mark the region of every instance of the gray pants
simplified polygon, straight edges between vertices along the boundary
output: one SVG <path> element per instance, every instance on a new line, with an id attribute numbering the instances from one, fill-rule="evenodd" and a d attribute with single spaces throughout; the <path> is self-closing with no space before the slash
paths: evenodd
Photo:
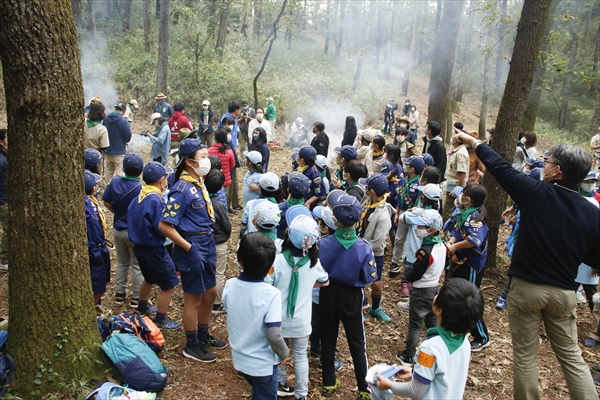
<path id="1" fill-rule="evenodd" d="M 437 325 L 437 319 L 433 312 L 432 307 L 433 301 L 438 291 L 438 286 L 427 288 L 412 288 L 410 293 L 409 304 L 409 319 L 408 330 L 405 347 L 402 351 L 403 356 L 410 359 L 415 356 L 417 344 L 418 346 L 423 324 L 424 322 L 426 327 L 430 328 Z"/>
<path id="2" fill-rule="evenodd" d="M 133 244 L 128 237 L 128 232 L 126 229 L 120 231 L 113 229 L 113 238 L 117 257 L 116 280 L 116 293 L 126 293 L 128 277 L 130 269 L 132 274 L 132 284 L 133 298 L 139 298 L 139 292 L 143 277 L 141 273 L 137 259 L 134 254 L 133 249 Z"/>
<path id="3" fill-rule="evenodd" d="M 396 232 L 394 243 L 392 258 L 391 262 L 398 265 L 403 261 L 402 256 L 407 235 L 409 226 L 404 222 L 404 212 L 398 216 L 398 226 Z"/>

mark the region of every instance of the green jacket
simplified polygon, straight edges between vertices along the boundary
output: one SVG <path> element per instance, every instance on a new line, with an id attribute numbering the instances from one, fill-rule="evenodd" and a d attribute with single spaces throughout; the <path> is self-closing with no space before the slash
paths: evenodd
<path id="1" fill-rule="evenodd" d="M 270 103 L 266 109 L 265 112 L 265 116 L 268 121 L 276 120 L 276 108 L 274 104 L 275 103 Z"/>

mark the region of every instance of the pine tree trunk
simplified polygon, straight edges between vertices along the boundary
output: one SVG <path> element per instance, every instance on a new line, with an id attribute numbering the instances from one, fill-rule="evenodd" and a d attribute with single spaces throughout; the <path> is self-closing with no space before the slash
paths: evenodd
<path id="1" fill-rule="evenodd" d="M 437 0 L 436 17 L 436 21 L 435 30 L 436 34 L 439 28 L 442 16 L 443 8 L 443 1 L 441 0 Z"/>
<path id="2" fill-rule="evenodd" d="M 240 33 L 243 37 L 247 35 L 247 24 L 248 4 L 248 0 L 244 0 L 243 6 L 243 10 L 241 20 L 241 26 Z"/>
<path id="3" fill-rule="evenodd" d="M 77 36 L 69 0 L 47 0 L 42 3 L 32 0 L 3 0 L 0 4 L 0 53 L 6 98 L 6 109 L 11 138 L 8 184 L 10 198 L 8 244 L 10 270 L 9 281 L 9 328 L 8 351 L 14 358 L 17 366 L 14 387 L 25 398 L 39 397 L 31 392 L 52 393 L 60 379 L 67 382 L 101 377 L 102 367 L 98 363 L 100 338 L 95 317 L 86 241 L 82 155 L 83 145 L 83 89 Z M 50 139 L 41 144 L 39 135 Z M 86 354 L 87 360 L 80 359 L 77 354 Z M 35 376 L 45 368 L 41 378 Z"/>
<path id="4" fill-rule="evenodd" d="M 227 30 L 228 21 L 229 13 L 229 6 L 230 4 L 228 0 L 223 0 L 222 7 L 222 11 L 220 17 L 219 27 L 217 39 L 215 49 L 217 57 L 222 57 L 225 45 Z"/>
<path id="5" fill-rule="evenodd" d="M 441 136 L 448 139 L 452 132 L 444 128 L 452 125 L 447 122 L 452 121 L 450 84 L 454 65 L 458 32 L 464 3 L 460 1 L 445 0 L 444 11 L 436 36 L 433 61 L 430 78 L 430 88 L 428 112 L 428 120 L 438 122 L 442 128 Z"/>
<path id="6" fill-rule="evenodd" d="M 484 56 L 483 68 L 482 81 L 482 96 L 480 112 L 478 130 L 479 138 L 483 139 L 485 138 L 487 118 L 489 94 L 489 72 L 490 68 L 491 58 L 490 52 L 486 52 Z"/>
<path id="7" fill-rule="evenodd" d="M 409 83 L 411 70 L 415 64 L 415 56 L 416 34 L 418 11 L 418 2 L 414 1 L 412 5 L 412 15 L 410 31 L 410 38 L 409 53 L 408 58 L 405 62 L 405 66 L 401 94 L 403 96 L 407 96 L 408 92 Z"/>
<path id="8" fill-rule="evenodd" d="M 90 38 L 95 38 L 96 34 L 95 5 L 96 0 L 87 0 L 88 22 L 88 30 Z"/>
<path id="9" fill-rule="evenodd" d="M 538 56 L 552 2 L 552 0 L 524 0 L 521 16 L 518 27 L 508 75 L 498 115 L 496 121 L 493 148 L 504 158 L 512 161 L 515 145 L 515 141 L 521 128 L 526 103 L 535 70 L 535 63 Z M 486 219 L 489 229 L 487 267 L 496 267 L 496 262 L 499 221 L 506 204 L 507 195 L 487 171 L 482 182 L 489 193 L 485 204 L 488 214 Z"/>
<path id="10" fill-rule="evenodd" d="M 160 13 L 159 40 L 158 49 L 157 78 L 157 92 L 162 92 L 167 96 L 168 90 L 168 73 L 169 51 L 169 30 L 170 8 L 170 0 L 161 0 Z"/>
<path id="11" fill-rule="evenodd" d="M 468 68 L 472 65 L 472 61 L 469 55 L 471 51 L 471 37 L 473 29 L 475 12 L 475 7 L 474 9 L 472 0 L 470 5 L 471 11 L 468 19 L 467 26 L 468 26 L 461 58 L 461 66 L 460 71 L 455 98 L 457 102 L 462 102 L 463 93 L 464 89 L 464 81 L 466 72 Z"/>
<path id="12" fill-rule="evenodd" d="M 123 30 L 126 32 L 130 30 L 130 20 L 131 14 L 132 0 L 125 0 L 124 17 L 124 21 Z"/>
<path id="13" fill-rule="evenodd" d="M 563 84 L 561 96 L 561 106 L 559 111 L 558 128 L 563 129 L 565 128 L 567 121 L 568 107 L 576 59 L 578 47 L 578 37 L 576 21 L 577 20 L 573 19 L 570 22 L 571 28 L 570 30 L 571 40 L 569 48 L 569 61 Z"/>
<path id="14" fill-rule="evenodd" d="M 325 36 L 325 40 L 324 53 L 327 54 L 329 49 L 330 35 L 330 16 L 331 0 L 327 0 L 326 12 L 325 31 L 326 29 Z"/>
<path id="15" fill-rule="evenodd" d="M 144 33 L 144 48 L 146 52 L 150 52 L 151 48 L 152 26 L 151 0 L 143 0 L 143 11 Z"/>
<path id="16" fill-rule="evenodd" d="M 81 28 L 82 22 L 82 0 L 71 0 L 72 9 L 76 26 Z"/>

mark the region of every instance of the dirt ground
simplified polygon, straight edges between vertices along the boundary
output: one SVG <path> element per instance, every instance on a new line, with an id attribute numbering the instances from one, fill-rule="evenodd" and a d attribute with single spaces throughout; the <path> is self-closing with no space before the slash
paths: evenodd
<path id="1" fill-rule="evenodd" d="M 506 399 L 512 397 L 512 353 L 507 314 L 494 308 L 495 302 L 505 280 L 507 260 L 498 270 L 487 271 L 481 287 L 486 302 L 485 319 L 492 342 L 491 346 L 472 356 L 465 397 L 471 399 Z M 203 364 L 184 358 L 182 352 L 185 342 L 185 336 L 182 330 L 165 333 L 166 345 L 163 355 L 163 363 L 170 368 L 168 385 L 159 398 L 172 400 L 181 399 L 237 399 L 250 397 L 250 386 L 244 381 L 237 378 L 232 362 L 230 348 L 217 351 L 218 360 L 211 364 Z M 392 319 L 390 323 L 382 323 L 367 316 L 365 326 L 369 365 L 385 362 L 392 364 L 397 362 L 395 356 L 404 344 L 408 321 L 408 314 L 396 308 L 395 304 L 400 300 L 399 291 L 400 282 L 398 278 L 390 279 L 385 272 L 383 281 L 384 291 L 382 306 Z M 542 398 L 555 399 L 568 397 L 566 383 L 547 339 L 542 332 L 538 358 L 539 382 Z M 338 343 L 339 357 L 346 365 L 338 374 L 343 386 L 332 398 L 339 399 L 354 399 L 357 394 L 351 359 L 342 328 Z M 270 170 L 280 175 L 289 170 L 291 148 L 271 148 Z M 239 273 L 234 261 L 241 211 L 232 217 L 234 229 L 229 244 L 227 278 L 233 278 Z M 320 399 L 321 383 L 320 373 L 315 360 L 310 360 L 310 386 L 309 399 Z M 116 256 L 112 251 L 113 274 L 111 284 L 103 301 L 110 314 L 117 314 L 129 308 L 114 305 L 114 272 L 116 265 Z M 578 328 L 580 344 L 589 328 L 590 314 L 587 305 L 579 304 L 578 309 Z M 227 339 L 226 313 L 211 318 L 211 333 L 218 338 Z M 8 315 L 8 274 L 0 274 L 0 316 Z M 169 315 L 171 319 L 181 321 L 182 293 L 178 286 Z M 598 349 L 585 348 L 582 344 L 584 359 L 591 365 L 599 364 Z M 469 125 L 475 126 L 476 121 L 471 110 L 463 110 L 462 119 Z M 145 115 L 142 122 L 138 119 L 132 130 L 138 133 L 147 128 Z M 142 144 L 137 149 L 148 159 L 149 145 Z M 288 362 L 288 375 L 293 386 L 293 366 Z M 241 185 L 245 172 L 243 168 L 237 173 Z M 386 268 L 389 264 L 391 248 L 388 244 Z M 509 232 L 504 228 L 503 238 Z M 369 289 L 366 294 L 370 298 Z"/>

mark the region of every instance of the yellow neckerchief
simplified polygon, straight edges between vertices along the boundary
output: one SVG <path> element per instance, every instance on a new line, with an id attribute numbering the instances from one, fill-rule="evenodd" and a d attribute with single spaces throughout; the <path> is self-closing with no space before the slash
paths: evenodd
<path id="1" fill-rule="evenodd" d="M 365 220 L 367 215 L 369 211 L 370 210 L 374 209 L 386 202 L 387 196 L 388 198 L 389 193 L 385 193 L 382 200 L 378 201 L 379 202 L 372 203 L 371 199 L 368 200 L 363 207 L 361 217 L 357 224 L 356 229 L 357 233 L 360 237 L 361 228 L 362 230 L 362 225 L 366 222 Z"/>
<path id="2" fill-rule="evenodd" d="M 379 152 L 372 151 L 373 158 L 378 157 L 382 156 L 385 152 L 385 150 L 382 150 Z"/>
<path id="3" fill-rule="evenodd" d="M 100 220 L 102 224 L 104 236 L 106 233 L 106 222 L 104 214 L 100 207 L 98 200 L 94 195 L 88 195 L 88 197 L 92 203 L 94 203 L 96 207 Z"/>
<path id="4" fill-rule="evenodd" d="M 162 196 L 162 191 L 158 188 L 154 186 L 150 185 L 145 185 L 141 190 L 138 196 L 138 204 L 142 202 L 146 197 L 152 194 L 156 194 L 160 196 Z"/>
<path id="5" fill-rule="evenodd" d="M 210 199 L 208 192 L 204 186 L 201 181 L 199 181 L 194 178 L 188 173 L 184 171 L 179 178 L 196 186 L 201 189 L 202 196 L 205 201 L 208 213 L 210 217 L 213 222 L 215 221 L 214 215 L 214 211 Z"/>
<path id="6" fill-rule="evenodd" d="M 303 172 L 308 169 L 309 166 L 307 165 L 303 166 L 299 166 L 297 169 L 297 172 L 301 173 L 305 173 Z"/>

